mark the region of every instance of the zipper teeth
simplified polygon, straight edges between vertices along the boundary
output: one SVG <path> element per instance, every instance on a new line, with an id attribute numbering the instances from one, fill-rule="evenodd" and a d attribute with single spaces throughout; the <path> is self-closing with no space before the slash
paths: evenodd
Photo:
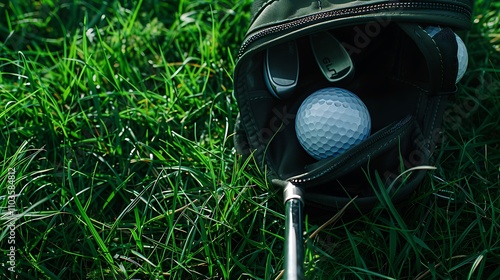
<path id="1" fill-rule="evenodd" d="M 344 160 L 338 162 L 334 165 L 322 171 L 321 172 L 310 177 L 298 179 L 294 179 L 288 180 L 294 184 L 304 184 L 315 180 L 334 170 L 339 166 L 341 166 L 347 161 L 351 159 L 354 155 L 342 159 Z M 387 136 L 404 127 L 408 124 L 412 117 L 407 117 L 396 124 L 388 130 L 374 139 L 372 139 L 367 143 L 363 144 L 364 148 L 361 150 L 363 150 L 370 146 L 374 143 L 379 141 Z"/>
<path id="2" fill-rule="evenodd" d="M 471 13 L 469 9 L 456 4 L 447 3 L 425 2 L 399 2 L 395 3 L 389 3 L 375 4 L 364 6 L 335 10 L 319 13 L 278 25 L 264 29 L 245 40 L 238 53 L 238 59 L 243 55 L 250 44 L 259 39 L 265 36 L 299 26 L 306 23 L 328 18 L 334 18 L 338 17 L 362 14 L 370 12 L 376 12 L 391 9 L 410 9 L 414 8 L 433 9 L 447 10 L 450 11 L 459 12 L 470 17 Z"/>

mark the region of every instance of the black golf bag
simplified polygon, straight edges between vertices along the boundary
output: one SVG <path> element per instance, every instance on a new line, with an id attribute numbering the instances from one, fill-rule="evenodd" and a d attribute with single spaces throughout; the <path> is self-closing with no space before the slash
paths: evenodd
<path id="1" fill-rule="evenodd" d="M 282 0 L 277 1 L 257 0 L 253 4 L 251 24 L 240 49 L 234 75 L 234 92 L 240 112 L 236 126 L 235 146 L 240 153 L 253 156 L 273 184 L 284 189 L 287 217 L 287 250 L 299 250 L 298 256 L 289 259 L 286 264 L 287 276 L 300 275 L 301 248 L 289 248 L 301 240 L 300 219 L 303 204 L 308 209 L 319 209 L 333 213 L 353 200 L 349 207 L 351 211 L 367 211 L 380 202 L 376 194 L 382 187 L 395 203 L 402 201 L 415 191 L 430 168 L 417 168 L 432 165 L 432 153 L 442 138 L 440 129 L 447 98 L 455 93 L 457 76 L 460 69 L 457 53 L 460 47 L 454 31 L 468 29 L 471 23 L 473 0 L 381 1 L 377 0 L 355 1 L 324 0 L 314 1 Z M 318 90 L 330 87 L 343 88 L 355 94 L 367 106 L 371 119 L 371 133 L 367 138 L 339 155 L 318 160 L 305 150 L 297 137 L 295 117 L 300 106 L 307 97 Z M 438 32 L 431 34 L 425 30 L 428 26 L 439 27 Z M 295 261 L 299 268 L 293 268 Z"/>

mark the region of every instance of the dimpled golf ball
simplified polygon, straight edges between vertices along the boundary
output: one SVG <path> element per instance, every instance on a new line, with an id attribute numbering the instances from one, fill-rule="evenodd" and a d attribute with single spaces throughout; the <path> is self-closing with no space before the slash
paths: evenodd
<path id="1" fill-rule="evenodd" d="M 316 91 L 305 99 L 299 108 L 296 118 L 295 124 L 296 132 L 299 142 L 308 154 L 318 160 L 338 156 L 364 140 L 369 136 L 371 127 L 371 120 L 367 107 L 358 96 L 347 90 L 333 87 L 329 87 Z"/>
<path id="2" fill-rule="evenodd" d="M 455 36 L 458 48 L 457 50 L 458 70 L 456 81 L 456 83 L 457 83 L 461 80 L 465 73 L 468 65 L 468 54 L 467 49 L 462 39 L 455 33 Z M 425 31 L 432 37 L 438 33 L 441 29 L 441 27 L 435 26 L 429 26 L 425 28 Z"/>

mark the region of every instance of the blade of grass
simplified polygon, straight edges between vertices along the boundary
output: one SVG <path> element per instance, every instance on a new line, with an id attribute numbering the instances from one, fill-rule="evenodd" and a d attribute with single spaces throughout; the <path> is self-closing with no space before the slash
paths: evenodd
<path id="1" fill-rule="evenodd" d="M 94 239 L 101 250 L 104 258 L 111 266 L 115 265 L 114 261 L 105 243 L 97 231 L 79 199 L 73 183 L 72 177 L 73 177 L 71 169 L 71 160 L 67 164 L 67 169 L 66 178 L 69 185 L 71 193 L 74 199 L 75 204 L 79 213 L 85 224 L 86 228 L 90 231 L 91 235 Z"/>

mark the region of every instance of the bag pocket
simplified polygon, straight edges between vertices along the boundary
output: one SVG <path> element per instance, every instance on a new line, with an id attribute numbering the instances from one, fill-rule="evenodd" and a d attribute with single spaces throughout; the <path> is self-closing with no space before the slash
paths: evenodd
<path id="1" fill-rule="evenodd" d="M 424 145 L 424 140 L 417 122 L 413 116 L 409 115 L 407 117 L 384 128 L 375 133 L 363 142 L 335 158 L 325 159 L 306 166 L 303 174 L 291 177 L 285 180 L 308 191 L 303 194 L 307 204 L 326 209 L 341 208 L 357 195 L 356 206 L 361 209 L 370 209 L 378 201 L 376 195 L 377 177 L 383 179 L 384 189 L 392 185 L 394 179 L 405 170 L 415 166 L 427 164 L 428 150 Z M 393 188 L 387 189 L 395 201 L 407 196 L 418 184 L 422 180 L 423 172 L 416 171 L 404 181 L 405 188 L 399 188 L 396 183 Z"/>

